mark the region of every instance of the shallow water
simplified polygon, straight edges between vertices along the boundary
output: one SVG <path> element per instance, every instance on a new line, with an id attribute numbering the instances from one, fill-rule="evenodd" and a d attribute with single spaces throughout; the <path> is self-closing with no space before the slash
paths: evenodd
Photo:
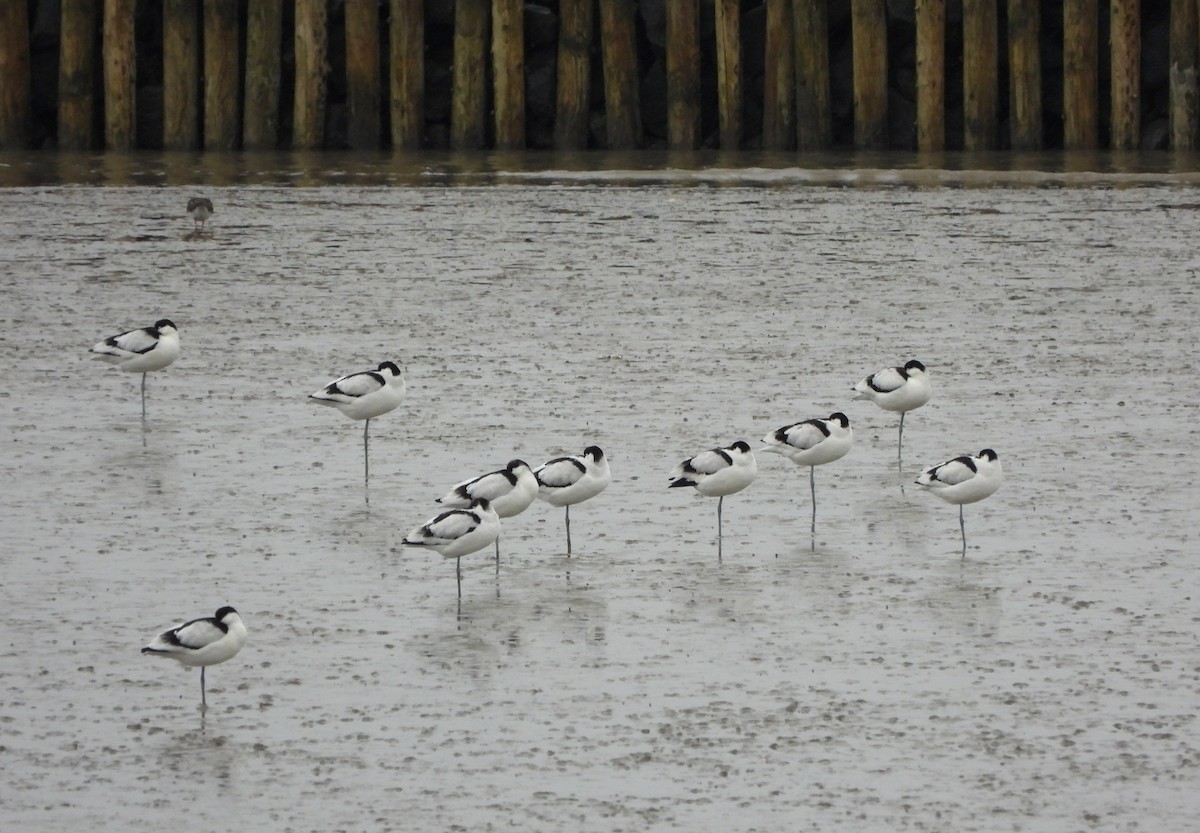
<path id="1" fill-rule="evenodd" d="M 796 184 L 603 187 L 599 179 L 480 187 L 205 187 L 216 206 L 211 236 L 189 240 L 185 187 L 28 187 L 0 189 L 4 433 L 11 484 L 2 505 L 1 797 L 13 829 L 497 830 L 1186 830 L 1198 812 L 1196 470 L 1199 407 L 1179 384 L 1196 376 L 1199 193 L 1185 182 L 1134 187 L 1022 188 L 800 187 Z M 533 464 L 596 442 L 611 456 L 614 484 L 571 514 L 575 557 L 565 559 L 562 511 L 540 504 L 505 524 L 499 574 L 487 551 L 464 559 L 463 601 L 456 602 L 453 563 L 399 545 L 451 484 L 520 456 Z M 723 559 L 717 560 L 714 501 L 665 487 L 671 466 L 697 451 L 840 409 L 855 423 L 856 448 L 817 473 L 817 536 L 810 541 L 808 472 L 762 454 L 759 480 L 725 506 Z M 242 654 L 208 671 L 209 712 L 198 713 L 197 674 L 137 654 L 153 632 L 226 603 L 238 606 L 252 634 Z M 407 402 L 372 424 L 370 503 L 362 485 L 361 426 L 303 400 L 328 379 L 390 358 L 407 369 Z M 137 378 L 87 359 L 99 338 L 164 316 L 181 327 L 183 358 L 148 381 L 148 422 L 140 423 Z M 1007 480 L 996 496 L 966 508 L 968 555 L 961 559 L 957 511 L 911 485 L 919 468 L 988 446 L 1000 452 Z M 904 464 L 896 466 L 896 418 L 848 395 L 865 373 L 912 356 L 931 368 L 935 398 L 906 420 Z"/>

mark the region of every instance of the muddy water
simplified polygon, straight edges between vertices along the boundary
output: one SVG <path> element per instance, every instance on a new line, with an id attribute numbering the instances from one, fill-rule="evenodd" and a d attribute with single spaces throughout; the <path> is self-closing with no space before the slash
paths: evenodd
<path id="1" fill-rule="evenodd" d="M 1200 409 L 1189 391 L 1196 374 L 1199 192 L 1183 184 L 1072 188 L 918 188 L 899 175 L 856 189 L 806 187 L 774 174 L 754 188 L 709 175 L 627 189 L 580 176 L 490 187 L 210 186 L 212 236 L 189 240 L 185 187 L 22 187 L 0 190 L 0 336 L 6 349 L 0 409 L 10 482 L 2 501 L 1 799 L 12 829 L 499 830 L 1184 830 L 1196 816 L 1200 743 L 1195 465 Z M 452 562 L 399 546 L 451 484 L 519 456 L 533 463 L 597 443 L 612 457 L 612 487 L 571 514 L 575 556 L 565 559 L 562 511 L 540 504 L 505 524 L 499 570 L 485 552 L 464 559 L 463 600 L 456 600 Z M 855 423 L 856 448 L 817 473 L 817 534 L 810 539 L 807 472 L 763 454 L 758 482 L 726 502 L 722 558 L 718 561 L 712 500 L 663 488 L 671 466 L 697 451 L 840 409 Z M 252 638 L 239 657 L 208 670 L 209 711 L 198 712 L 198 675 L 137 654 L 154 631 L 228 602 L 242 611 Z M 303 400 L 328 379 L 390 358 L 407 369 L 407 402 L 372 425 L 372 484 L 363 490 L 360 426 Z M 140 422 L 137 379 L 86 358 L 98 338 L 165 316 L 181 328 L 184 356 L 148 382 L 148 421 Z M 1007 480 L 996 496 L 966 509 L 968 553 L 961 559 L 957 511 L 911 485 L 920 467 L 987 446 L 1001 454 Z M 906 421 L 904 461 L 897 465 L 895 417 L 847 396 L 856 378 L 915 355 L 931 369 L 935 398 Z"/>

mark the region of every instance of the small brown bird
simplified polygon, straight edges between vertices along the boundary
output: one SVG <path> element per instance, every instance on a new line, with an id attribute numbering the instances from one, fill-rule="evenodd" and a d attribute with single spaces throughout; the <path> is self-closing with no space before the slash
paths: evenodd
<path id="1" fill-rule="evenodd" d="M 193 217 L 195 231 L 202 231 L 208 218 L 214 213 L 212 201 L 206 198 L 194 197 L 188 200 L 187 211 Z"/>

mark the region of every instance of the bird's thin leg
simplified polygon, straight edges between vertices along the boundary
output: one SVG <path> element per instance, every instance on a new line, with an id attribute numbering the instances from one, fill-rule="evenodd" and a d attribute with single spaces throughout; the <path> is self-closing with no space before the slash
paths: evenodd
<path id="1" fill-rule="evenodd" d="M 817 507 L 815 493 L 815 466 L 810 466 L 810 486 L 812 505 L 811 533 L 815 535 L 816 509 Z"/>
<path id="2" fill-rule="evenodd" d="M 461 558 L 455 558 L 458 597 L 461 601 Z"/>
<path id="3" fill-rule="evenodd" d="M 205 667 L 201 665 L 201 679 L 202 701 L 202 710 L 206 708 L 205 678 Z"/>
<path id="4" fill-rule="evenodd" d="M 567 546 L 567 556 L 570 557 L 572 552 L 570 532 L 569 507 L 569 503 L 565 508 Z"/>
<path id="5" fill-rule="evenodd" d="M 141 383 L 141 393 L 142 415 L 143 422 L 146 418 L 146 395 L 145 391 L 146 385 L 146 378 L 147 374 L 143 372 Z"/>
<path id="6" fill-rule="evenodd" d="M 898 460 L 902 460 L 902 445 L 903 429 L 905 414 L 902 410 L 900 420 L 898 438 Z"/>
<path id="7" fill-rule="evenodd" d="M 497 576 L 499 572 L 500 558 L 499 537 L 497 537 L 495 541 L 495 558 Z"/>
<path id="8" fill-rule="evenodd" d="M 960 504 L 960 528 L 962 536 L 963 549 L 962 550 L 962 558 L 965 559 L 966 550 L 965 523 L 963 513 L 963 505 Z"/>
<path id="9" fill-rule="evenodd" d="M 370 419 L 366 419 L 364 426 L 364 482 L 365 484 L 369 482 L 369 435 L 368 435 Z"/>
<path id="10" fill-rule="evenodd" d="M 718 539 L 722 539 L 722 514 L 723 496 L 719 497 L 717 512 L 718 518 Z"/>

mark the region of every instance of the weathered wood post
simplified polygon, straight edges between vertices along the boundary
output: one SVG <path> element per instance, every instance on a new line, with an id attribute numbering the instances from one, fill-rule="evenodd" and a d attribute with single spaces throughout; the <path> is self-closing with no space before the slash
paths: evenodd
<path id="1" fill-rule="evenodd" d="M 1013 150 L 1037 150 L 1043 146 L 1043 129 L 1041 83 L 1042 79 L 1040 53 L 1040 0 L 1008 0 L 1008 32 L 1010 120 L 1010 142 Z"/>
<path id="2" fill-rule="evenodd" d="M 321 149 L 324 143 L 324 132 L 328 35 L 327 26 L 327 12 L 325 0 L 295 0 L 295 77 L 293 111 L 293 147 L 302 150 Z"/>
<path id="3" fill-rule="evenodd" d="M 240 138 L 239 119 L 239 29 L 238 5 L 236 0 L 204 0 L 204 149 L 215 151 L 236 150 Z"/>
<path id="4" fill-rule="evenodd" d="M 768 150 L 789 150 L 794 148 L 797 134 L 796 117 L 797 92 L 796 87 L 796 52 L 792 0 L 766 0 L 766 39 L 764 63 L 763 124 L 763 147 Z"/>
<path id="5" fill-rule="evenodd" d="M 280 88 L 282 75 L 281 66 L 283 0 L 249 0 L 247 12 L 246 61 L 244 94 L 243 147 L 248 150 L 273 150 L 278 146 L 281 97 Z"/>
<path id="6" fill-rule="evenodd" d="M 31 103 L 29 29 L 27 6 L 24 2 L 0 3 L 0 148 L 23 149 L 29 141 Z"/>
<path id="7" fill-rule="evenodd" d="M 1065 0 L 1063 8 L 1064 38 L 1064 146 L 1067 150 L 1094 149 L 1098 142 L 1098 21 L 1097 0 Z"/>
<path id="8" fill-rule="evenodd" d="M 963 22 L 964 148 L 969 151 L 993 150 L 997 143 L 998 87 L 998 29 L 997 0 L 963 0 Z"/>
<path id="9" fill-rule="evenodd" d="M 425 111 L 424 36 L 425 28 L 423 0 L 391 0 L 389 36 L 391 49 L 390 58 L 390 104 L 392 148 L 399 150 L 414 150 L 421 148 L 424 131 Z"/>
<path id="10" fill-rule="evenodd" d="M 828 12 L 826 0 L 793 0 L 794 45 L 795 49 L 797 148 L 801 150 L 818 150 L 827 148 L 832 143 L 832 118 L 830 85 Z"/>
<path id="11" fill-rule="evenodd" d="M 1140 145 L 1140 67 L 1141 51 L 1140 0 L 1110 0 L 1111 89 L 1111 150 L 1135 150 Z"/>
<path id="12" fill-rule="evenodd" d="M 604 78 L 607 143 L 610 149 L 627 150 L 636 148 L 640 142 L 642 131 L 639 104 L 637 55 L 634 22 L 634 8 L 630 0 L 599 0 L 602 59 Z"/>
<path id="13" fill-rule="evenodd" d="M 62 0 L 60 47 L 58 122 L 58 148 L 65 150 L 88 150 L 93 146 L 94 77 L 97 0 Z"/>
<path id="14" fill-rule="evenodd" d="M 134 18 L 135 0 L 104 0 L 104 16 L 102 25 L 103 50 L 105 122 L 105 147 L 110 150 L 128 150 L 134 148 L 136 137 L 136 60 L 134 30 Z"/>
<path id="15" fill-rule="evenodd" d="M 742 138 L 742 81 L 740 8 L 738 0 L 716 0 L 715 13 L 717 78 L 719 121 L 719 145 L 722 150 L 740 150 Z"/>
<path id="16" fill-rule="evenodd" d="M 194 150 L 200 147 L 200 92 L 201 71 L 200 67 L 201 45 L 199 6 L 194 0 L 163 0 L 163 67 L 164 109 L 163 142 L 166 150 Z"/>
<path id="17" fill-rule="evenodd" d="M 888 82 L 886 6 L 885 0 L 852 0 L 851 7 L 853 55 L 854 142 L 857 149 L 885 149 L 888 138 L 887 108 Z"/>
<path id="18" fill-rule="evenodd" d="M 356 150 L 379 149 L 382 136 L 380 97 L 380 41 L 378 0 L 345 0 L 345 47 L 348 114 L 347 139 L 349 147 Z"/>
<path id="19" fill-rule="evenodd" d="M 667 71 L 668 147 L 673 150 L 691 150 L 698 147 L 700 136 L 700 72 L 699 7 L 698 0 L 672 0 L 666 4 L 666 24 L 667 38 L 666 51 Z"/>
<path id="20" fill-rule="evenodd" d="M 589 97 L 591 78 L 591 50 L 594 19 L 594 0 L 561 0 L 557 72 L 555 137 L 555 148 L 561 150 L 579 150 L 587 147 L 589 124 Z"/>
<path id="21" fill-rule="evenodd" d="M 454 149 L 467 150 L 481 149 L 484 145 L 486 105 L 485 66 L 489 10 L 489 0 L 457 0 L 455 7 L 455 21 L 451 121 L 451 144 Z"/>
<path id="22" fill-rule="evenodd" d="M 1197 0 L 1172 0 L 1170 12 L 1170 72 L 1169 91 L 1170 105 L 1171 147 L 1175 150 L 1194 150 L 1198 143 L 1198 118 L 1200 114 L 1197 56 L 1200 46 L 1197 42 Z"/>
<path id="23" fill-rule="evenodd" d="M 945 0 L 916 0 L 915 12 L 916 18 L 917 131 L 918 151 L 935 153 L 945 148 L 945 43 L 946 23 Z"/>
<path id="24" fill-rule="evenodd" d="M 525 63 L 524 59 L 523 0 L 492 0 L 492 44 L 495 126 L 495 147 L 500 150 L 522 150 L 525 146 Z"/>
<path id="25" fill-rule="evenodd" d="M 1112 74 L 1111 87 L 1112 93 L 1111 136 L 1110 145 L 1112 150 L 1132 150 L 1139 147 L 1141 135 L 1141 0 L 1109 0 L 1109 22 Z"/>

